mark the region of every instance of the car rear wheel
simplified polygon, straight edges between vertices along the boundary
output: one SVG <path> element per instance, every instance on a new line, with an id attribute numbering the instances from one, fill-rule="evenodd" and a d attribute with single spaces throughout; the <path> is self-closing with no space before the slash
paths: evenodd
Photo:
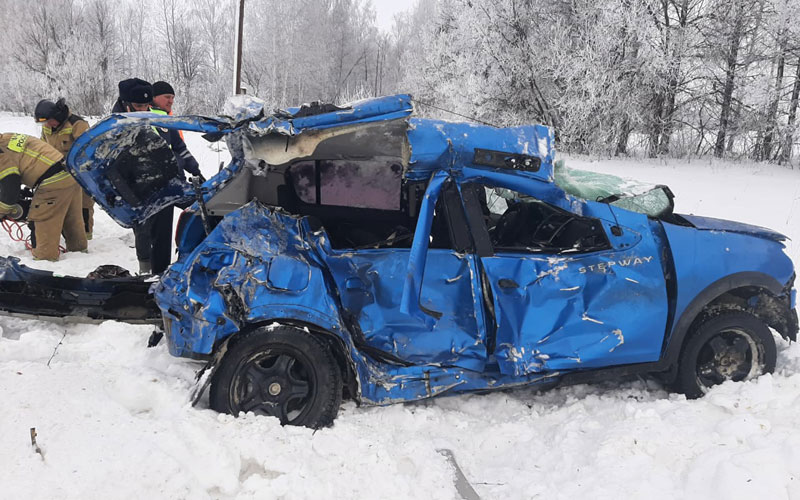
<path id="1" fill-rule="evenodd" d="M 774 338 L 767 325 L 757 318 L 745 312 L 731 311 L 714 316 L 701 323 L 691 334 L 682 351 L 675 388 L 690 398 L 702 397 L 710 388 L 729 380 L 744 381 L 774 371 L 776 360 L 776 348 Z"/>
<path id="2" fill-rule="evenodd" d="M 237 339 L 233 339 L 212 379 L 210 394 L 210 404 L 213 409 L 235 415 L 246 412 L 277 417 L 283 425 L 295 425 L 316 428 L 330 425 L 336 417 L 341 402 L 342 386 L 341 375 L 335 358 L 328 345 L 318 337 L 306 331 L 286 326 L 280 326 L 276 328 L 264 327 L 243 334 Z"/>

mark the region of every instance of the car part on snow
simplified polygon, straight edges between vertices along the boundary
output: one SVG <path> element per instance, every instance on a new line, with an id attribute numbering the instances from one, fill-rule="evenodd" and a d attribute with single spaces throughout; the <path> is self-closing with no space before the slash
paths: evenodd
<path id="1" fill-rule="evenodd" d="M 307 331 L 280 325 L 263 327 L 244 333 L 230 346 L 211 382 L 210 403 L 215 410 L 238 415 L 241 411 L 278 417 L 282 424 L 301 425 L 313 428 L 323 427 L 331 424 L 337 415 L 341 400 L 342 388 L 339 367 L 327 344 L 316 336 Z"/>
<path id="2" fill-rule="evenodd" d="M 436 451 L 445 457 L 453 469 L 454 471 L 454 483 L 456 490 L 463 500 L 481 500 L 480 497 L 471 485 L 457 462 L 451 449 L 438 449 Z"/>
<path id="3" fill-rule="evenodd" d="M 147 348 L 155 347 L 159 344 L 162 339 L 164 334 L 163 330 L 159 325 L 159 328 L 155 329 L 151 334 L 148 340 Z"/>
<path id="4" fill-rule="evenodd" d="M 125 278 L 132 277 L 128 270 L 116 265 L 101 265 L 86 275 L 88 279 L 98 280 L 103 279 Z"/>
<path id="5" fill-rule="evenodd" d="M 161 315 L 149 291 L 151 284 L 140 277 L 82 278 L 55 275 L 51 272 L 34 270 L 20 264 L 17 257 L 0 257 L 0 310 L 10 314 L 30 317 L 92 323 L 110 320 L 117 320 L 132 323 L 161 324 Z M 95 276 L 107 275 L 108 268 L 96 272 Z"/>
<path id="6" fill-rule="evenodd" d="M 748 313 L 735 310 L 727 310 L 702 320 L 693 330 L 684 347 L 679 361 L 676 388 L 690 398 L 700 397 L 713 387 L 726 381 L 743 381 L 752 379 L 760 375 L 774 372 L 776 360 L 776 347 L 774 337 L 765 323 Z"/>

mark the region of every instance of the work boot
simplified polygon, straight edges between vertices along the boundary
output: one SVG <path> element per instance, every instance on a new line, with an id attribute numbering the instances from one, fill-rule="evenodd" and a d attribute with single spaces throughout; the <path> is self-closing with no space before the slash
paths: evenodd
<path id="1" fill-rule="evenodd" d="M 142 275 L 147 274 L 151 274 L 152 270 L 151 266 L 151 262 L 148 260 L 140 260 L 138 261 L 139 265 L 139 274 Z"/>

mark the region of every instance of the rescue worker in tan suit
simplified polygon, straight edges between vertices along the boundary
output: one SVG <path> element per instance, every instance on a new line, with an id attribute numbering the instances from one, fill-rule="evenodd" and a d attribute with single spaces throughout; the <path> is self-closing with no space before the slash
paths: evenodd
<path id="1" fill-rule="evenodd" d="M 24 210 L 18 202 L 21 183 L 27 186 L 34 192 L 27 218 L 32 234 L 32 253 L 35 259 L 59 260 L 59 244 L 62 231 L 65 236 L 67 251 L 86 251 L 87 241 L 82 219 L 81 188 L 70 174 L 64 170 L 63 155 L 47 143 L 26 134 L 5 133 L 0 135 L 0 215 L 16 219 L 25 218 Z"/>
<path id="2" fill-rule="evenodd" d="M 42 100 L 36 105 L 34 113 L 35 120 L 42 125 L 42 134 L 41 139 L 48 143 L 61 153 L 65 159 L 74 141 L 89 128 L 88 122 L 78 115 L 72 114 L 62 97 L 54 103 L 48 100 Z M 87 239 L 92 240 L 93 226 L 94 200 L 84 191 L 82 195 L 82 212 Z"/>

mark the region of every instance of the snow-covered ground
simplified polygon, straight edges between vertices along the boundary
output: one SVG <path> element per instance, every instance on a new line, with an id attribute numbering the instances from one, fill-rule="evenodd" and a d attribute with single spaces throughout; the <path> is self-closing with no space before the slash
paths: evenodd
<path id="1" fill-rule="evenodd" d="M 99 325 L 68 325 L 0 317 L 0 497 L 25 499 L 188 498 L 458 498 L 453 469 L 441 450 L 451 450 L 467 479 L 482 498 L 683 498 L 800 499 L 800 427 L 797 423 L 800 400 L 800 347 L 780 340 L 776 373 L 751 382 L 721 385 L 695 402 L 667 392 L 651 379 L 564 388 L 542 393 L 524 389 L 493 394 L 449 397 L 419 403 L 362 409 L 345 402 L 333 427 L 316 431 L 279 425 L 274 418 L 246 416 L 236 419 L 187 402 L 197 363 L 171 357 L 163 344 L 150 350 L 145 345 L 151 329 L 110 322 Z M 796 263 L 800 262 L 800 172 L 775 166 L 702 161 L 594 161 L 570 157 L 568 165 L 667 184 L 675 191 L 678 211 L 733 219 L 769 227 L 792 236 L 786 250 Z M 114 263 L 135 271 L 133 236 L 99 211 L 89 254 L 67 254 L 56 264 L 32 262 L 23 246 L 0 234 L 0 255 L 17 255 L 28 265 L 81 276 L 101 264 Z M 208 175 L 226 158 L 191 133 L 186 139 Z M 0 132 L 39 133 L 31 118 L 1 115 Z M 33 450 L 28 429 L 35 426 L 42 455 Z"/>

